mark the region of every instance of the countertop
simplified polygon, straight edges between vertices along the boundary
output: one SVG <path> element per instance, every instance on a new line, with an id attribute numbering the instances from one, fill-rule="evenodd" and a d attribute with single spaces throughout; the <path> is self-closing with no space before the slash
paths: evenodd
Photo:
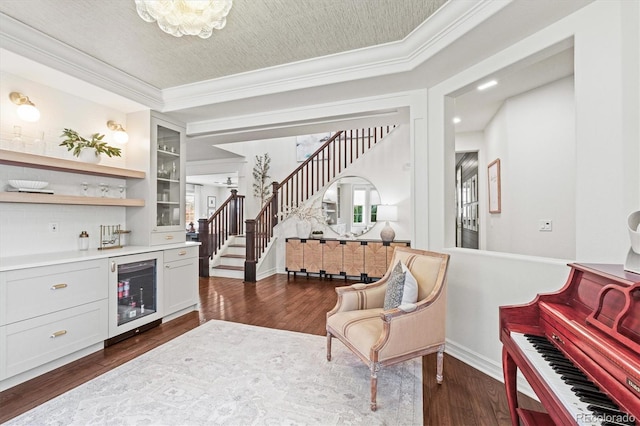
<path id="1" fill-rule="evenodd" d="M 154 246 L 127 246 L 116 249 L 109 249 L 105 250 L 91 249 L 84 251 L 77 250 L 73 251 L 44 253 L 11 257 L 6 257 L 0 258 L 0 272 L 29 268 L 61 264 L 81 261 L 101 259 L 129 255 L 189 247 L 194 246 L 198 246 L 202 243 L 192 241 Z"/>

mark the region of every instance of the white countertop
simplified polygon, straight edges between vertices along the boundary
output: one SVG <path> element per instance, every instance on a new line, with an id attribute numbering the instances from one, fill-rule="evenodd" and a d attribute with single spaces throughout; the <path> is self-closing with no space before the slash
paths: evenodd
<path id="1" fill-rule="evenodd" d="M 78 250 L 74 251 L 43 253 L 11 257 L 6 257 L 0 258 L 0 272 L 28 268 L 53 265 L 73 262 L 108 258 L 135 254 L 144 253 L 195 246 L 199 246 L 201 242 L 190 241 L 188 242 L 178 243 L 154 246 L 127 246 L 116 249 L 109 249 L 105 250 L 91 249 L 84 251 Z"/>

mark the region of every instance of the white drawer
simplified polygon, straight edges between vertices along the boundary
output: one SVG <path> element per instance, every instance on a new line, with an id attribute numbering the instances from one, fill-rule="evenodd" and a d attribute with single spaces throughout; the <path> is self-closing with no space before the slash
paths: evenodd
<path id="1" fill-rule="evenodd" d="M 58 311 L 83 304 L 107 298 L 108 292 L 108 262 L 106 258 L 97 260 L 86 261 L 42 267 L 11 271 L 1 274 L 0 285 L 0 326 Z"/>
<path id="2" fill-rule="evenodd" d="M 197 258 L 199 254 L 199 246 L 190 246 L 192 247 L 187 247 L 176 249 L 164 250 L 164 261 L 165 263 L 184 259 L 189 258 Z"/>
<path id="3" fill-rule="evenodd" d="M 102 300 L 32 319 L 0 327 L 0 379 L 4 379 L 15 375 L 103 341 L 107 338 L 108 330 L 108 300 Z"/>
<path id="4" fill-rule="evenodd" d="M 186 231 L 182 230 L 183 231 L 165 232 L 151 232 L 151 245 L 158 245 L 186 242 Z"/>

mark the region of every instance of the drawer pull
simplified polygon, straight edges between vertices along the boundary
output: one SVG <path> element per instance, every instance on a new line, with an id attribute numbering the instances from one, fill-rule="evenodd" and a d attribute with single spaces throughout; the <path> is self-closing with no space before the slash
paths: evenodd
<path id="1" fill-rule="evenodd" d="M 167 240 L 172 240 L 174 237 L 171 235 L 169 235 L 164 238 Z"/>
<path id="2" fill-rule="evenodd" d="M 68 333 L 67 332 L 66 330 L 60 330 L 55 332 L 50 335 L 50 338 L 56 338 L 64 335 Z"/>
<path id="3" fill-rule="evenodd" d="M 50 289 L 52 290 L 56 290 L 63 289 L 69 286 L 65 283 L 62 283 L 58 284 L 52 285 Z"/>
<path id="4" fill-rule="evenodd" d="M 181 251 L 177 254 L 180 256 L 183 256 L 187 254 L 187 251 L 185 250 Z"/>

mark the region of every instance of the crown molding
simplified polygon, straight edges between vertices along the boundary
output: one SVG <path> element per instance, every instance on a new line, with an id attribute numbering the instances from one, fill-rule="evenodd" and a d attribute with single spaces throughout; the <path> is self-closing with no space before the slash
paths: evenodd
<path id="1" fill-rule="evenodd" d="M 512 0 L 494 1 L 490 0 L 472 1 L 450 1 L 424 22 L 403 40 L 385 44 L 297 62 L 171 88 L 162 90 L 165 103 L 165 111 L 172 111 L 259 96 L 344 82 L 410 71 L 414 69 L 489 17 L 510 4 Z"/>
<path id="2" fill-rule="evenodd" d="M 26 25 L 0 12 L 0 47 L 74 77 L 158 111 L 167 112 L 265 95 L 411 71 L 492 15 L 510 4 L 513 0 L 449 1 L 403 40 L 385 44 L 297 62 L 161 90 L 115 68 Z"/>
<path id="3" fill-rule="evenodd" d="M 154 109 L 163 109 L 162 91 L 78 50 L 24 24 L 0 12 L 0 47 L 64 73 Z"/>

